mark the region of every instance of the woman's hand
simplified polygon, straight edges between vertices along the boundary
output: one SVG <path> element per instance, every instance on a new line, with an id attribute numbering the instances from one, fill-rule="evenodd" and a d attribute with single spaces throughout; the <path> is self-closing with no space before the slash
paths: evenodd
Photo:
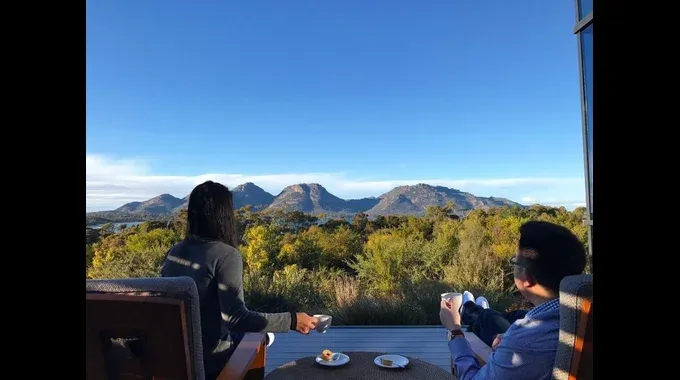
<path id="1" fill-rule="evenodd" d="M 299 312 L 295 314 L 297 319 L 296 331 L 303 334 L 308 334 L 311 330 L 315 329 L 317 323 L 317 319 L 303 312 Z"/>

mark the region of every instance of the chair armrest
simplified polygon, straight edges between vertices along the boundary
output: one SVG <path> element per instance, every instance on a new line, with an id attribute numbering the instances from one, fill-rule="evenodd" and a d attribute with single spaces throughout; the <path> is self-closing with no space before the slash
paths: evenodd
<path id="1" fill-rule="evenodd" d="M 265 352 L 266 348 L 265 345 L 267 333 L 246 333 L 244 337 L 238 345 L 226 365 L 216 380 L 232 380 L 255 379 L 264 379 L 264 368 L 266 357 Z"/>

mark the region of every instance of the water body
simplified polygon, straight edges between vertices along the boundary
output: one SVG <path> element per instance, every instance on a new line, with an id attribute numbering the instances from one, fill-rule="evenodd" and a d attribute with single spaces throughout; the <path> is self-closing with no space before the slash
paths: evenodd
<path id="1" fill-rule="evenodd" d="M 116 232 L 120 231 L 122 226 L 132 227 L 140 224 L 144 222 L 138 221 L 134 221 L 136 222 L 123 222 L 113 223 L 113 228 L 115 232 Z M 95 225 L 87 226 L 88 228 L 99 229 L 107 223 L 103 224 L 99 224 Z"/>

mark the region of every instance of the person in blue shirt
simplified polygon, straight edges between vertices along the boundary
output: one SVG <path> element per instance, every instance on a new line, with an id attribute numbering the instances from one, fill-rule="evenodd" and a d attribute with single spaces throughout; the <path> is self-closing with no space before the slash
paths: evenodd
<path id="1" fill-rule="evenodd" d="M 440 321 L 448 331 L 448 344 L 455 366 L 456 376 L 461 380 L 508 379 L 516 380 L 525 379 L 529 380 L 550 379 L 557 349 L 559 332 L 559 285 L 564 277 L 582 274 L 586 265 L 586 252 L 584 246 L 574 234 L 565 227 L 542 221 L 530 221 L 521 226 L 517 253 L 509 261 L 513 267 L 514 283 L 521 294 L 535 307 L 527 312 L 519 311 L 513 314 L 503 314 L 488 307 L 488 301 L 481 296 L 475 301 L 471 293 L 465 291 L 462 305 L 441 300 Z M 492 347 L 493 351 L 485 365 L 481 366 L 461 329 L 462 321 L 471 326 L 473 332 Z"/>

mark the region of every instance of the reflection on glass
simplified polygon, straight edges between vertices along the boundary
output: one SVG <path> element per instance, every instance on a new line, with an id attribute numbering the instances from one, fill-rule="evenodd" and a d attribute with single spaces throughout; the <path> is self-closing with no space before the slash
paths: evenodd
<path id="1" fill-rule="evenodd" d="M 590 212 L 593 212 L 593 149 L 592 145 L 593 141 L 593 26 L 592 24 L 580 34 L 583 63 L 584 87 L 585 94 L 586 132 L 587 157 L 589 186 Z"/>
<path id="2" fill-rule="evenodd" d="M 593 0 L 578 0 L 579 8 L 579 20 L 582 19 L 588 14 L 593 11 Z"/>

